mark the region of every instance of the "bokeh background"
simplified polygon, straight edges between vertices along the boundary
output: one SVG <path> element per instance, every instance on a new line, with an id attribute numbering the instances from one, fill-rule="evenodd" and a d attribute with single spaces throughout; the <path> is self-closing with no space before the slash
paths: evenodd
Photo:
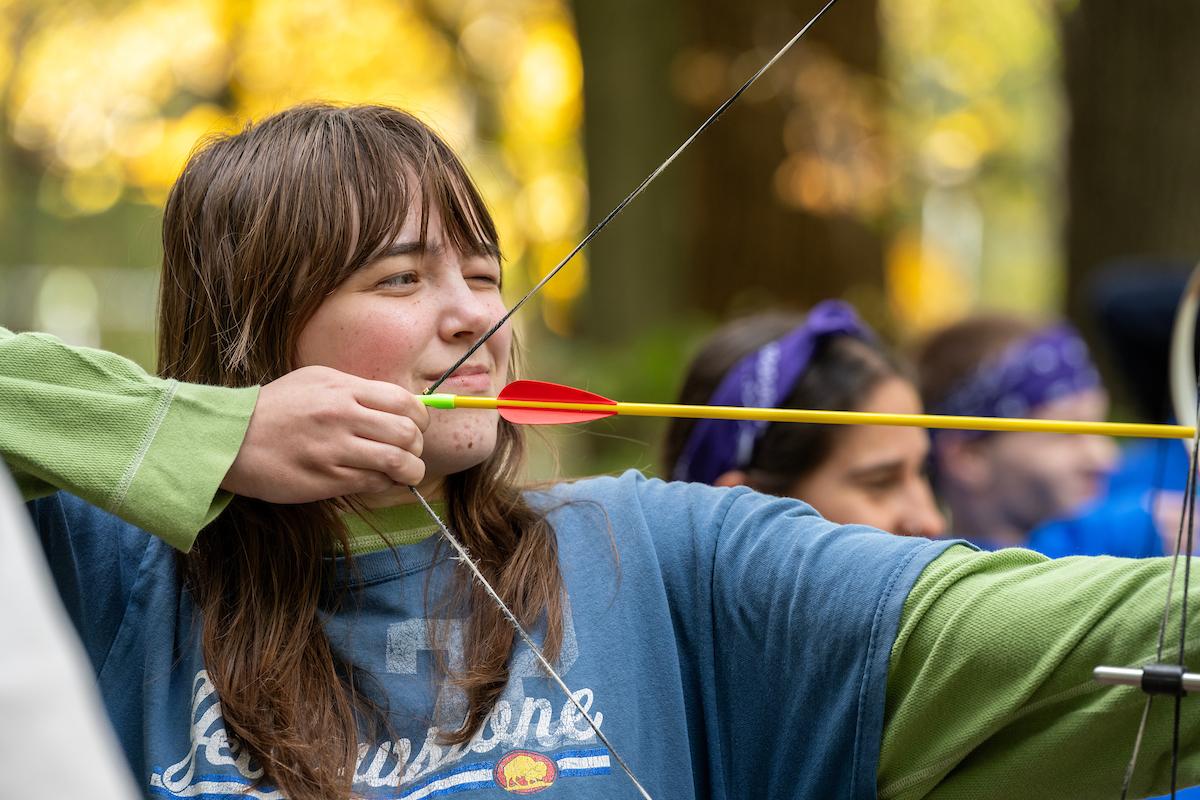
<path id="1" fill-rule="evenodd" d="M 931 328 L 983 307 L 1071 318 L 1098 339 L 1090 292 L 1096 277 L 1117 259 L 1147 274 L 1184 268 L 1200 256 L 1200 7 L 1180 0 L 845 0 L 518 317 L 529 353 L 529 376 L 572 383 L 622 399 L 670 401 L 698 337 L 734 314 L 845 297 L 902 348 Z M 306 99 L 396 104 L 422 115 L 462 154 L 495 212 L 504 239 L 507 291 L 514 297 L 531 285 L 818 9 L 817 0 L 503 0 L 0 0 L 0 326 L 52 332 L 70 342 L 116 350 L 152 369 L 161 203 L 195 142 Z M 537 457 L 537 475 L 589 473 L 633 466 L 655 471 L 662 426 L 654 421 L 613 420 L 545 434 L 553 446 Z"/>

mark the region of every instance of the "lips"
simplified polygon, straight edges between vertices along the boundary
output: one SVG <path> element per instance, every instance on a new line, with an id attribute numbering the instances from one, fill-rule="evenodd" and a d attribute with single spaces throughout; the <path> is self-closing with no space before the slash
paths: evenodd
<path id="1" fill-rule="evenodd" d="M 468 364 L 458 368 L 441 384 L 446 391 L 461 393 L 481 393 L 489 391 L 492 387 L 491 372 L 486 366 Z M 442 371 L 432 375 L 423 376 L 432 384 L 441 376 Z"/>

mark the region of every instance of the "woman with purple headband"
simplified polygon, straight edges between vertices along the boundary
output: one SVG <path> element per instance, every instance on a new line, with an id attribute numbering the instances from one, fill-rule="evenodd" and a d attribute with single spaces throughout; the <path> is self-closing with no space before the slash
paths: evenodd
<path id="1" fill-rule="evenodd" d="M 673 422 L 667 438 L 666 464 L 673 479 L 722 486 L 746 485 L 766 493 L 803 499 L 833 522 L 868 524 L 897 534 L 935 537 L 943 533 L 944 521 L 935 505 L 925 473 L 930 440 L 923 429 L 679 419 Z M 702 347 L 693 360 L 679 401 L 684 403 L 905 413 L 922 411 L 917 391 L 902 369 L 847 303 L 825 300 L 804 316 L 781 313 L 762 314 L 732 322 L 715 333 Z"/>
<path id="2" fill-rule="evenodd" d="M 1149 511 L 1140 503 L 1099 503 L 1116 460 L 1117 446 L 1106 437 L 1021 432 L 1007 433 L 936 431 L 933 437 L 933 477 L 939 495 L 948 508 L 954 531 L 985 547 L 1024 546 L 1051 555 L 1116 555 L 1135 558 L 1163 554 L 1163 544 Z M 1096 421 L 1107 418 L 1109 400 L 1083 341 L 1068 324 L 1055 324 L 1040 328 L 1016 317 L 984 314 L 952 325 L 930 336 L 917 357 L 922 393 L 930 412 L 956 415 L 1051 418 Z"/>

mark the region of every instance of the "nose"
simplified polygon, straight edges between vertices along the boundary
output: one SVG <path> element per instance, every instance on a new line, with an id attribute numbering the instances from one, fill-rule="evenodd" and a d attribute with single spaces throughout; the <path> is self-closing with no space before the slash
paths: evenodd
<path id="1" fill-rule="evenodd" d="M 904 535 L 934 538 L 944 535 L 946 528 L 946 520 L 937 506 L 928 481 L 923 477 L 915 479 L 910 491 L 906 493 L 904 505 L 899 522 L 894 530 Z"/>
<path id="2" fill-rule="evenodd" d="M 455 266 L 445 278 L 439 294 L 441 305 L 439 320 L 439 331 L 444 340 L 459 342 L 466 340 L 472 342 L 480 337 L 493 324 L 499 315 L 493 299 L 473 288 L 466 277 Z"/>
<path id="3" fill-rule="evenodd" d="M 1117 448 L 1114 442 L 1110 437 L 1102 436 L 1086 436 L 1081 445 L 1085 453 L 1085 462 L 1090 471 L 1097 472 L 1108 472 L 1112 470 L 1117 458 Z"/>

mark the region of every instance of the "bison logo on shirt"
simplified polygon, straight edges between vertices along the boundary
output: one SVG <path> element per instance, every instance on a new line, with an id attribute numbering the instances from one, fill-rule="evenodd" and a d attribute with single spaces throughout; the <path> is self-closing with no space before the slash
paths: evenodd
<path id="1" fill-rule="evenodd" d="M 534 794 L 552 786 L 557 776 L 557 769 L 553 761 L 539 753 L 523 750 L 509 752 L 497 762 L 494 772 L 496 784 L 510 793 L 521 794 Z"/>

